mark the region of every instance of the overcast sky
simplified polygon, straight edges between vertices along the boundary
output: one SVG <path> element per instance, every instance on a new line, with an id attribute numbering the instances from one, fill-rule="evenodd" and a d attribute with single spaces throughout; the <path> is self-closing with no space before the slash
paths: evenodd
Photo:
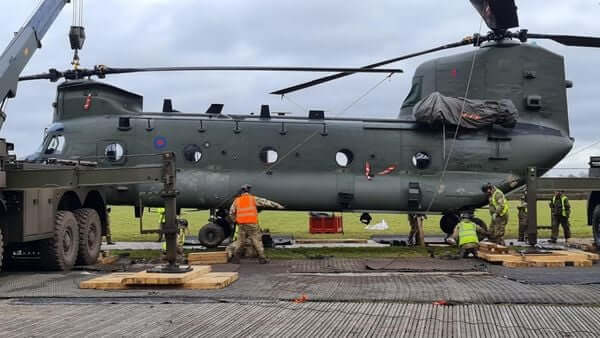
<path id="1" fill-rule="evenodd" d="M 264 0 L 220 0 L 216 1 L 176 0 L 84 0 L 84 16 L 87 38 L 81 57 L 83 66 L 102 64 L 118 67 L 217 65 L 255 65 L 356 67 L 458 40 L 479 30 L 481 19 L 467 0 L 387 0 L 383 1 L 335 0 L 320 1 Z M 289 95 L 292 102 L 267 93 L 273 90 L 323 75 L 302 73 L 241 73 L 205 72 L 189 73 L 118 75 L 109 78 L 110 83 L 143 95 L 146 111 L 160 111 L 164 97 L 172 98 L 176 109 L 186 112 L 203 112 L 210 103 L 225 103 L 225 113 L 245 113 L 258 111 L 261 104 L 270 104 L 273 110 L 305 114 L 304 109 L 325 109 L 330 116 L 338 113 L 386 76 L 382 75 L 356 75 Z M 566 47 L 550 41 L 536 41 L 540 45 L 565 56 L 568 79 L 575 83 L 568 93 L 572 137 L 576 139 L 574 151 L 600 139 L 597 129 L 600 119 L 600 49 Z M 535 33 L 575 34 L 600 36 L 600 3 L 594 0 L 517 0 L 521 26 Z M 19 157 L 32 153 L 40 142 L 44 128 L 51 122 L 55 84 L 40 81 L 20 84 L 16 98 L 9 101 L 6 111 L 8 120 L 0 134 L 15 144 Z M 465 51 L 472 47 L 421 57 L 391 65 L 405 70 L 405 74 L 396 74 L 342 116 L 395 117 L 406 94 L 415 68 L 421 63 L 434 57 Z M 72 8 L 68 5 L 43 40 L 43 48 L 34 55 L 24 74 L 45 72 L 48 68 L 69 69 L 72 56 L 67 35 L 72 17 Z M 36 0 L 1 0 L 0 5 L 0 49 L 4 47 L 40 2 Z M 586 168 L 590 154 L 600 155 L 600 144 L 564 160 L 558 167 Z"/>

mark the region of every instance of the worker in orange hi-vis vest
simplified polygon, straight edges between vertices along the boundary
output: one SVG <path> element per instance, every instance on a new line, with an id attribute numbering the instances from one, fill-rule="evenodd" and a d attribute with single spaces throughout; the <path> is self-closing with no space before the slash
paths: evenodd
<path id="1" fill-rule="evenodd" d="M 264 207 L 268 208 L 285 209 L 281 204 L 260 197 L 254 196 L 250 194 L 251 186 L 245 183 L 241 188 L 241 193 L 234 201 L 230 209 L 230 216 L 237 224 L 239 228 L 239 237 L 238 239 L 240 243 L 246 243 L 246 238 L 249 238 L 258 254 L 260 264 L 264 264 L 268 263 L 264 254 L 264 250 L 262 242 L 261 230 L 258 224 L 258 212 L 257 207 Z M 240 251 L 244 245 L 238 245 L 235 250 L 231 262 L 236 264 L 240 264 Z"/>

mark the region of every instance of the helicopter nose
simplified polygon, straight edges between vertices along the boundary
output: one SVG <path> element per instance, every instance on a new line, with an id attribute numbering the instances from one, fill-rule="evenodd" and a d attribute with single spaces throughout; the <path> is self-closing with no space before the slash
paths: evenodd
<path id="1" fill-rule="evenodd" d="M 575 140 L 571 137 L 546 137 L 543 142 L 539 143 L 536 147 L 532 147 L 531 151 L 534 156 L 535 160 L 530 166 L 535 166 L 543 173 L 544 173 L 551 169 L 567 155 L 571 150 Z"/>

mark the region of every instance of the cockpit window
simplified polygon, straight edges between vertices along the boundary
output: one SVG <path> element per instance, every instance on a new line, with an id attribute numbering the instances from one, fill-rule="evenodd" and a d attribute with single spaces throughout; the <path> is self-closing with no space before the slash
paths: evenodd
<path id="1" fill-rule="evenodd" d="M 415 105 L 421 100 L 422 92 L 422 84 L 423 76 L 414 77 L 412 86 L 408 95 L 404 101 L 402 105 L 402 108 L 409 107 L 411 107 Z"/>
<path id="2" fill-rule="evenodd" d="M 46 154 L 61 154 L 64 148 L 65 144 L 65 137 L 62 135 L 55 135 L 50 138 L 50 139 L 47 144 L 46 148 L 44 152 Z"/>

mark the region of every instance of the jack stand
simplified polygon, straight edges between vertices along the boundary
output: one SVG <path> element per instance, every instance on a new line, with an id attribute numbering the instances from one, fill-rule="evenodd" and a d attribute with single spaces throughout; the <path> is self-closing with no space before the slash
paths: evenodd
<path id="1" fill-rule="evenodd" d="M 178 227 L 176 219 L 176 200 L 177 192 L 175 189 L 175 155 L 172 153 L 164 153 L 163 160 L 165 169 L 163 185 L 163 190 L 161 196 L 165 202 L 165 224 L 163 230 L 161 226 L 161 232 L 164 234 L 166 243 L 166 257 L 169 264 L 160 266 L 147 270 L 147 272 L 162 273 L 183 273 L 192 271 L 191 266 L 179 266 L 177 263 L 177 239 Z"/>

